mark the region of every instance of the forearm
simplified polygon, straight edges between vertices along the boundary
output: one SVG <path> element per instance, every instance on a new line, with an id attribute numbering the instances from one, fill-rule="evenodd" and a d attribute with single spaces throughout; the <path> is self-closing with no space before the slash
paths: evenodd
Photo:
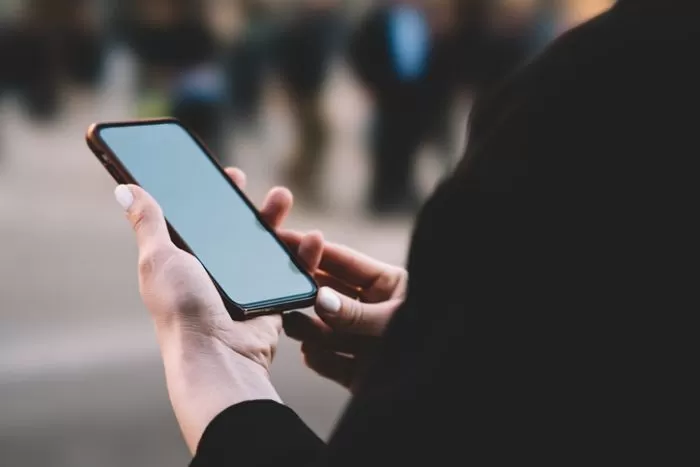
<path id="1" fill-rule="evenodd" d="M 309 465 L 321 454 L 324 444 L 301 420 L 292 410 L 282 404 L 278 395 L 271 383 L 265 367 L 233 351 L 215 337 L 176 326 L 158 331 L 170 398 L 188 447 L 195 456 L 190 466 L 203 467 L 220 467 L 235 465 L 239 467 L 271 466 L 299 467 Z"/>
<path id="2" fill-rule="evenodd" d="M 230 406 L 252 400 L 269 400 L 280 402 L 280 398 L 271 383 L 266 369 L 249 359 L 233 352 L 217 339 L 189 329 L 185 326 L 171 324 L 167 326 L 156 327 L 163 360 L 169 396 L 186 442 L 191 452 L 195 452 L 204 431 L 214 418 Z"/>

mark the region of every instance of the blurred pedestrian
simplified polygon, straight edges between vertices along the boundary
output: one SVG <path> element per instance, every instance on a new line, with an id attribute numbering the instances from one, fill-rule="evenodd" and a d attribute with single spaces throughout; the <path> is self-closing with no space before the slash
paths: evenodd
<path id="1" fill-rule="evenodd" d="M 67 16 L 59 31 L 60 36 L 61 58 L 68 78 L 79 85 L 94 88 L 99 82 L 105 57 L 108 37 L 102 22 L 102 11 L 99 7 L 100 3 L 93 0 L 71 0 L 67 2 L 60 2 Z"/>
<path id="2" fill-rule="evenodd" d="M 205 19 L 203 4 L 194 0 L 151 0 L 144 2 L 132 0 L 129 25 L 126 32 L 128 42 L 138 57 L 140 64 L 139 91 L 139 112 L 142 117 L 153 117 L 167 115 L 175 116 L 196 133 L 219 157 L 224 158 L 222 126 L 225 102 L 223 91 L 221 70 L 218 62 L 219 52 L 215 38 Z"/>
<path id="3" fill-rule="evenodd" d="M 299 143 L 292 153 L 290 166 L 287 175 L 287 183 L 294 188 L 299 198 L 306 201 L 310 205 L 318 205 L 320 201 L 318 191 L 319 185 L 318 178 L 327 141 L 327 125 L 322 112 L 322 93 L 328 70 L 337 49 L 339 34 L 342 29 L 342 20 L 339 2 L 332 0 L 304 0 L 290 12 L 289 18 L 283 23 L 275 49 L 275 63 L 289 99 L 294 117 L 299 129 Z"/>
<path id="4" fill-rule="evenodd" d="M 19 17 L 5 24 L 0 34 L 0 58 L 5 65 L 0 71 L 5 90 L 16 92 L 31 118 L 45 121 L 55 117 L 60 108 L 60 95 L 59 91 L 60 73 L 59 47 L 55 37 L 55 22 L 53 17 L 57 4 L 42 0 L 31 0 L 26 3 Z"/>
<path id="5" fill-rule="evenodd" d="M 373 164 L 373 178 L 370 191 L 369 208 L 375 214 L 415 212 L 419 199 L 413 178 L 417 152 L 426 139 L 435 135 L 436 129 L 445 124 L 445 114 L 455 89 L 455 72 L 459 58 L 451 54 L 455 50 L 434 30 L 426 11 L 416 2 L 394 2 L 375 7 L 367 14 L 353 34 L 350 45 L 349 58 L 352 68 L 374 103 L 374 117 L 371 141 L 371 152 Z"/>
<path id="6" fill-rule="evenodd" d="M 256 131 L 258 128 L 267 75 L 270 63 L 271 49 L 273 45 L 273 28 L 272 13 L 266 3 L 261 0 L 246 0 L 239 3 L 239 30 L 236 34 L 225 58 L 231 108 L 236 130 Z"/>

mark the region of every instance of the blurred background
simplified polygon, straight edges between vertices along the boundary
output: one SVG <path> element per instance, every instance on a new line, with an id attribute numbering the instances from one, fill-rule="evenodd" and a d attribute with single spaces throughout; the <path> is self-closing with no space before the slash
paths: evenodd
<path id="1" fill-rule="evenodd" d="M 557 35 L 612 6 L 612 0 L 414 0 L 410 1 L 310 0 L 0 0 L 0 449 L 2 465 L 75 467 L 139 465 L 158 466 L 186 465 L 189 458 L 170 409 L 151 325 L 138 297 L 135 248 L 130 229 L 112 195 L 114 183 L 84 145 L 84 133 L 90 122 L 171 115 L 178 117 L 201 136 L 224 164 L 240 166 L 249 174 L 250 196 L 257 202 L 272 185 L 285 184 L 294 190 L 297 202 L 290 226 L 321 229 L 333 241 L 344 243 L 389 262 L 403 264 L 413 218 L 420 203 L 461 156 L 470 104 L 539 52 Z M 272 374 L 282 396 L 322 437 L 327 437 L 348 395 L 342 390 L 318 378 L 303 367 L 297 346 L 284 338 Z"/>

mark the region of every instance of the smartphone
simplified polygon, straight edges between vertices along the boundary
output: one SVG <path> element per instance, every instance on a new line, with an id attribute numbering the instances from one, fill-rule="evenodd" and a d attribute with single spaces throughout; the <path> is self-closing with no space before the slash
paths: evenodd
<path id="1" fill-rule="evenodd" d="M 118 183 L 139 185 L 151 194 L 160 205 L 167 221 L 171 237 L 177 246 L 195 256 L 205 268 L 216 286 L 230 315 L 237 320 L 311 306 L 315 301 L 317 286 L 312 278 L 261 217 L 253 205 L 230 179 L 202 142 L 175 119 L 158 119 L 154 120 L 93 124 L 88 130 L 86 139 L 91 150 Z"/>

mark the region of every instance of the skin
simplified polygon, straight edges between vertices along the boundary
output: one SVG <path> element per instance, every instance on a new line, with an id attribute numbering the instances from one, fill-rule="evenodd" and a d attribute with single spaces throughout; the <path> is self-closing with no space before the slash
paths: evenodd
<path id="1" fill-rule="evenodd" d="M 229 406 L 245 401 L 266 399 L 282 402 L 269 378 L 269 370 L 283 326 L 282 316 L 266 316 L 243 322 L 231 320 L 215 287 L 203 267 L 195 257 L 177 248 L 171 241 L 161 209 L 152 197 L 139 186 L 119 186 L 114 192 L 134 230 L 139 252 L 139 285 L 142 298 L 152 317 L 163 360 L 168 390 L 172 405 L 188 447 L 194 453 L 204 431 L 213 418 Z M 407 275 L 404 269 L 382 263 L 343 246 L 325 241 L 318 231 L 304 234 L 280 228 L 294 204 L 292 194 L 286 188 L 274 188 L 268 194 L 260 209 L 262 216 L 299 257 L 321 286 L 315 317 L 296 312 L 284 316 L 284 327 L 289 336 L 302 342 L 302 350 L 306 364 L 319 374 L 352 389 L 360 379 L 364 365 L 394 312 L 402 302 L 406 291 Z M 237 169 L 227 169 L 227 175 L 244 190 L 246 182 L 245 174 Z"/>

